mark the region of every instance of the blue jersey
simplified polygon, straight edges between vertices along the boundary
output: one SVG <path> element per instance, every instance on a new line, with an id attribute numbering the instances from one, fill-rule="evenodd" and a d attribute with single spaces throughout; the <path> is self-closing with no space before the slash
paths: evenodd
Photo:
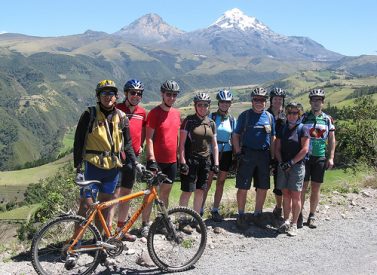
<path id="1" fill-rule="evenodd" d="M 211 118 L 215 121 L 217 130 L 217 138 L 218 148 L 219 152 L 232 151 L 231 136 L 233 131 L 233 127 L 235 127 L 237 121 L 233 118 L 234 119 L 233 126 L 229 115 L 225 119 L 222 115 L 214 113 L 213 113 L 208 116 Z"/>
<path id="2" fill-rule="evenodd" d="M 271 144 L 271 140 L 272 136 L 275 136 L 275 124 L 271 114 L 264 110 L 261 114 L 255 113 L 251 108 L 241 113 L 238 118 L 238 122 L 234 131 L 237 134 L 241 135 L 241 143 L 243 147 L 254 150 L 269 150 Z"/>

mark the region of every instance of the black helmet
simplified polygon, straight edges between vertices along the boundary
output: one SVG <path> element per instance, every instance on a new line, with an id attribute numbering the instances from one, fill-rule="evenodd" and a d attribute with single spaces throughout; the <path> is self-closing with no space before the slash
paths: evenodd
<path id="1" fill-rule="evenodd" d="M 285 98 L 286 96 L 286 91 L 283 89 L 275 87 L 276 88 L 273 88 L 270 92 L 270 98 L 274 97 L 275 96 L 279 96 Z"/>
<path id="2" fill-rule="evenodd" d="M 267 92 L 264 88 L 260 87 L 258 87 L 253 90 L 252 91 L 250 95 L 251 95 L 251 97 L 257 96 L 261 96 L 266 98 L 268 97 Z"/>
<path id="3" fill-rule="evenodd" d="M 320 97 L 325 98 L 325 91 L 321 89 L 314 89 L 310 91 L 309 92 L 309 98 L 314 97 Z"/>
<path id="4" fill-rule="evenodd" d="M 166 80 L 161 86 L 160 91 L 163 92 L 175 92 L 179 93 L 180 88 L 177 82 L 172 80 Z"/>
<path id="5" fill-rule="evenodd" d="M 299 117 L 301 117 L 303 115 L 304 111 L 303 106 L 299 103 L 295 102 L 291 102 L 287 104 L 285 108 L 285 112 L 287 113 L 289 111 L 294 108 L 299 110 Z"/>
<path id="6" fill-rule="evenodd" d="M 124 91 L 126 92 L 128 90 L 135 90 L 144 91 L 144 86 L 142 82 L 136 79 L 132 79 L 128 81 L 127 81 L 124 86 Z"/>
<path id="7" fill-rule="evenodd" d="M 232 93 L 228 90 L 220 90 L 217 95 L 216 97 L 218 101 L 232 101 L 233 97 Z"/>
<path id="8" fill-rule="evenodd" d="M 96 87 L 96 91 L 97 97 L 99 93 L 104 90 L 113 90 L 117 95 L 118 90 L 116 86 L 114 81 L 110 80 L 103 80 L 99 82 Z"/>
<path id="9" fill-rule="evenodd" d="M 211 103 L 211 99 L 209 95 L 209 94 L 202 92 L 199 93 L 194 96 L 194 103 L 201 101 L 204 101 L 209 103 L 209 104 Z"/>

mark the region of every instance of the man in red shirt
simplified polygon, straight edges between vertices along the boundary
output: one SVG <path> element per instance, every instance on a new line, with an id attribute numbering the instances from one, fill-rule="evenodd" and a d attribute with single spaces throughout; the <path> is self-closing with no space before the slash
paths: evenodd
<path id="1" fill-rule="evenodd" d="M 180 89 L 178 84 L 172 80 L 167 80 L 162 84 L 160 89 L 162 100 L 161 104 L 151 110 L 148 115 L 146 129 L 146 146 L 147 168 L 149 170 L 161 170 L 164 174 L 168 175 L 169 179 L 174 183 L 177 171 L 177 158 L 178 136 L 180 125 L 180 111 L 172 107 L 175 102 Z M 151 210 L 151 205 L 150 207 L 146 207 L 142 214 L 142 224 L 141 235 L 145 237 L 147 236 L 149 228 L 149 221 Z M 169 199 L 169 195 L 173 184 L 162 183 L 160 187 L 160 198 L 168 208 Z"/>
<path id="2" fill-rule="evenodd" d="M 146 114 L 146 110 L 138 105 L 141 101 L 143 95 L 144 87 L 143 83 L 135 79 L 131 79 L 125 83 L 124 87 L 125 99 L 122 103 L 116 105 L 117 108 L 126 113 L 126 115 L 129 120 L 130 133 L 132 141 L 132 146 L 137 158 L 141 154 L 143 145 L 145 138 Z M 126 161 L 121 170 L 121 179 L 119 188 L 117 188 L 116 195 L 121 196 L 127 195 L 131 193 L 133 186 L 136 180 L 136 170 L 132 165 L 132 164 L 127 156 Z M 117 228 L 118 230 L 123 227 L 128 217 L 129 206 L 129 202 L 122 203 L 119 203 L 118 210 L 118 219 Z M 124 238 L 126 241 L 136 241 L 136 236 L 127 233 Z"/>

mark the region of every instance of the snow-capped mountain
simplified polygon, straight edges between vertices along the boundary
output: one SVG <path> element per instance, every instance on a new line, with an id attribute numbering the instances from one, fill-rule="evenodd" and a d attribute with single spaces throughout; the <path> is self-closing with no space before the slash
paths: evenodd
<path id="1" fill-rule="evenodd" d="M 263 32 L 270 32 L 269 28 L 254 17 L 247 16 L 241 11 L 237 7 L 226 12 L 212 24 L 208 27 L 212 27 L 214 26 L 218 27 L 222 29 L 238 29 L 244 31 L 249 30 L 253 30 Z"/>
<path id="2" fill-rule="evenodd" d="M 129 42 L 146 44 L 155 43 L 160 43 L 174 38 L 184 33 L 184 32 L 175 27 L 169 25 L 157 14 L 152 13 L 143 16 L 132 23 L 128 26 L 123 27 L 120 31 L 113 34 L 125 38 Z"/>

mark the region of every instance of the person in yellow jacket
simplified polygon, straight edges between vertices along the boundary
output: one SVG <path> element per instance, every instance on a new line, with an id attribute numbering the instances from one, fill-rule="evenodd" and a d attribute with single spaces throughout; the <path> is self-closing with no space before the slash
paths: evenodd
<path id="1" fill-rule="evenodd" d="M 97 195 L 100 202 L 107 201 L 113 199 L 116 186 L 118 181 L 120 168 L 121 168 L 126 154 L 130 159 L 132 164 L 140 171 L 142 166 L 136 160 L 132 145 L 129 128 L 129 121 L 126 116 L 125 113 L 115 108 L 118 90 L 113 80 L 102 80 L 97 85 L 96 89 L 97 105 L 88 108 L 81 116 L 76 129 L 74 141 L 74 166 L 76 169 L 76 180 L 98 180 L 102 183 L 92 185 L 91 190 L 80 190 L 80 205 L 78 214 L 84 217 L 89 205 Z M 103 212 L 108 225 L 111 225 L 112 217 L 110 207 Z M 85 173 L 81 171 L 83 162 L 85 167 Z"/>

